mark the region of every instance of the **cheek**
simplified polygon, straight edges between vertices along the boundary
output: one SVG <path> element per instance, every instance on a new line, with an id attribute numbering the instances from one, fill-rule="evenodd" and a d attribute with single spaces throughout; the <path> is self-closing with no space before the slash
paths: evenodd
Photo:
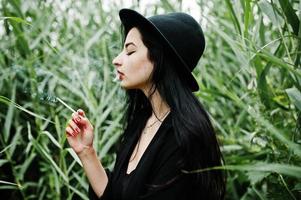
<path id="1" fill-rule="evenodd" d="M 137 78 L 141 80 L 139 81 L 147 81 L 145 80 L 149 79 L 149 77 L 151 73 L 153 68 L 151 63 L 149 62 L 143 62 L 139 64 L 141 65 L 139 66 L 138 66 L 136 70 L 137 73 L 136 73 L 139 78 Z"/>
<path id="2" fill-rule="evenodd" d="M 148 79 L 153 69 L 153 65 L 149 60 L 145 59 L 137 59 L 137 62 L 130 62 L 128 68 L 127 72 L 129 76 L 128 77 L 132 79 L 134 79 L 138 81 L 144 81 Z"/>

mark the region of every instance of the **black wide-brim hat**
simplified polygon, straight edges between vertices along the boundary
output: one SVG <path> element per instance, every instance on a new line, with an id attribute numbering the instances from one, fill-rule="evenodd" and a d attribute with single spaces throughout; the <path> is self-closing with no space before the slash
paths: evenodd
<path id="1" fill-rule="evenodd" d="M 185 13 L 181 12 L 176 12 L 165 14 L 152 16 L 147 18 L 135 11 L 130 9 L 121 9 L 119 12 L 119 16 L 122 23 L 125 29 L 126 35 L 130 29 L 134 27 L 138 27 L 150 32 L 156 36 L 162 43 L 171 52 L 172 58 L 176 59 L 180 63 L 176 67 L 178 72 L 183 80 L 187 83 L 192 92 L 200 90 L 198 84 L 192 73 L 203 53 L 205 46 L 205 40 L 203 32 L 201 27 L 195 19 L 189 15 Z"/>

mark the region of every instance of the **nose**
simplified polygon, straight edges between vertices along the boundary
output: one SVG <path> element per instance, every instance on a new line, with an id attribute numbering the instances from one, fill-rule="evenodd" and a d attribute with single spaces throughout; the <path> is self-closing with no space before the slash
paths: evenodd
<path id="1" fill-rule="evenodd" d="M 114 66 L 115 64 L 116 67 L 121 66 L 122 62 L 121 64 L 120 54 L 118 55 L 114 58 L 112 62 Z"/>

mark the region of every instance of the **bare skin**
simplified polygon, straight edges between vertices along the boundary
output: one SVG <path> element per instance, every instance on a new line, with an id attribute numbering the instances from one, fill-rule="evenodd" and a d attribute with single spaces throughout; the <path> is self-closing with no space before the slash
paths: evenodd
<path id="1" fill-rule="evenodd" d="M 98 158 L 93 146 L 93 140 L 94 136 L 93 131 L 93 126 L 85 115 L 83 110 L 79 109 L 77 112 L 72 114 L 72 117 L 69 121 L 66 128 L 66 133 L 68 142 L 72 149 L 76 152 L 80 159 L 91 186 L 98 197 L 102 196 L 108 182 L 108 178 L 102 165 Z M 139 30 L 134 27 L 129 32 L 127 35 L 123 51 L 113 60 L 113 64 L 115 65 L 117 70 L 123 73 L 123 77 L 120 81 L 121 87 L 125 89 L 131 89 L 135 88 L 143 91 L 145 95 L 149 97 L 150 89 L 152 85 L 149 80 L 154 66 L 147 56 L 147 49 L 142 42 Z M 169 106 L 164 102 L 157 90 L 156 90 L 150 99 L 153 110 L 153 113 L 146 123 L 146 127 L 157 121 L 151 128 L 147 129 L 145 128 L 147 134 L 141 134 L 140 143 L 136 145 L 128 164 L 127 173 L 131 173 L 137 166 L 146 149 L 162 123 L 157 118 L 163 121 L 170 110 Z"/>
<path id="2" fill-rule="evenodd" d="M 93 131 L 93 127 L 88 119 L 85 115 L 83 110 L 79 109 L 77 112 L 72 114 L 72 118 L 69 121 L 66 129 L 66 133 L 68 142 L 72 149 L 76 152 L 80 159 L 83 165 L 84 170 L 87 176 L 91 186 L 99 198 L 102 195 L 105 189 L 108 182 L 108 178 L 104 169 L 101 163 L 98 158 L 96 153 L 93 147 L 93 140 L 94 136 Z"/>
<path id="3" fill-rule="evenodd" d="M 133 171 L 134 171 L 148 146 L 151 141 L 152 140 L 163 121 L 169 113 L 170 109 L 166 103 L 164 103 L 161 97 L 158 92 L 159 91 L 155 91 L 155 92 L 150 98 L 151 104 L 153 109 L 153 113 L 152 114 L 148 120 L 142 134 L 140 135 L 140 139 L 138 143 L 136 145 L 134 150 L 133 151 L 128 164 L 127 170 L 127 174 L 129 174 Z M 144 95 L 149 96 L 149 93 L 146 91 L 150 91 L 150 88 L 145 88 L 141 90 L 146 94 Z M 149 126 L 152 125 L 150 128 L 145 128 Z"/>
<path id="4" fill-rule="evenodd" d="M 121 87 L 128 89 L 137 88 L 141 90 L 148 97 L 151 92 L 151 88 L 152 84 L 149 80 L 150 80 L 151 74 L 154 67 L 153 63 L 149 60 L 147 55 L 148 51 L 146 47 L 142 42 L 141 35 L 138 29 L 134 27 L 129 32 L 126 38 L 125 42 L 124 49 L 118 56 L 113 59 L 113 63 L 116 67 L 116 71 L 117 70 L 123 73 L 122 79 L 120 82 Z M 161 124 L 161 121 L 147 130 L 147 134 L 142 134 L 140 140 L 139 149 L 137 144 L 132 154 L 128 167 L 127 172 L 128 174 L 134 170 L 138 164 L 141 157 Z M 154 122 L 158 120 L 157 117 L 160 119 L 164 116 L 169 109 L 168 105 L 163 101 L 157 90 L 150 99 L 153 110 L 153 114 L 148 120 L 146 126 L 148 126 Z"/>

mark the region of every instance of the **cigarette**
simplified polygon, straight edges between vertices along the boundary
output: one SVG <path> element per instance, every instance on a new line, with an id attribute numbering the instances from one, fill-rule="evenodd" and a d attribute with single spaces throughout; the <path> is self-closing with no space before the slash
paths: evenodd
<path id="1" fill-rule="evenodd" d="M 113 82 L 117 82 L 119 78 L 118 77 L 117 71 L 115 74 L 115 79 L 114 77 Z"/>
<path id="2" fill-rule="evenodd" d="M 73 112 L 76 113 L 76 111 L 69 106 L 62 100 L 58 97 L 55 98 L 60 102 L 66 107 Z"/>

